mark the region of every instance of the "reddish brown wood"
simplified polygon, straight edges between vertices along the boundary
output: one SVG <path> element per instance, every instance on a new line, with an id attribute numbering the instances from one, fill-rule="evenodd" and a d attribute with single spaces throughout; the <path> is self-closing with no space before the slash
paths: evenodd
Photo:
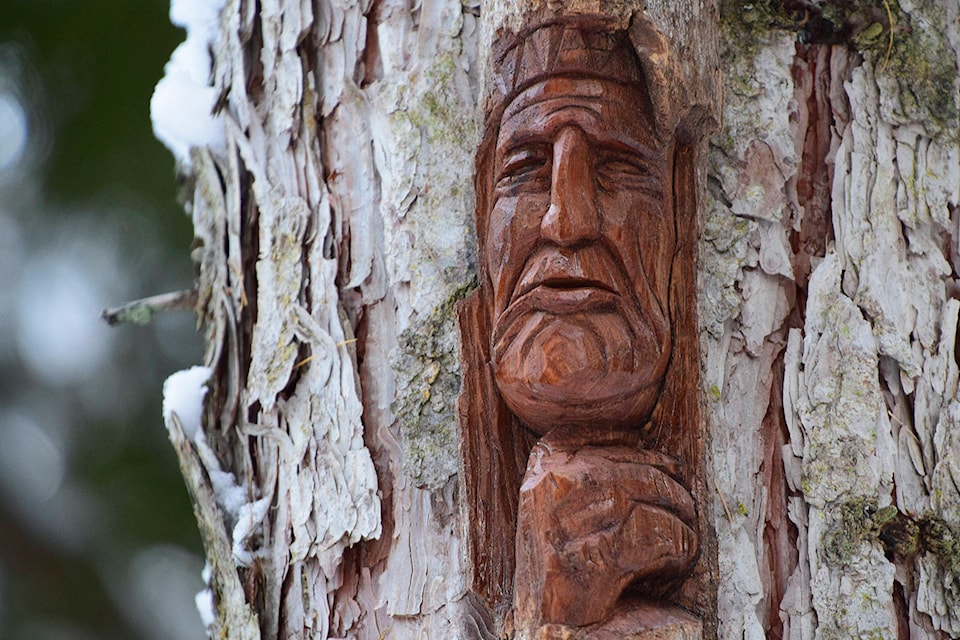
<path id="1" fill-rule="evenodd" d="M 674 114 L 657 108 L 670 88 L 659 62 L 667 59 L 662 38 L 647 23 L 624 30 L 600 18 L 580 17 L 545 21 L 515 36 L 500 38 L 494 59 L 498 92 L 489 108 L 477 163 L 477 222 L 481 276 L 479 290 L 460 308 L 465 382 L 460 408 L 464 434 L 464 484 L 471 535 L 475 590 L 509 627 L 510 618 L 521 637 L 628 637 L 676 618 L 679 630 L 697 619 L 675 615 L 676 603 L 709 616 L 714 561 L 698 562 L 702 547 L 714 554 L 706 517 L 695 506 L 705 496 L 701 468 L 703 436 L 697 410 L 698 382 L 694 310 L 695 170 L 692 133 L 683 129 L 683 103 Z"/>
<path id="2" fill-rule="evenodd" d="M 534 448 L 520 493 L 515 586 L 515 617 L 525 627 L 536 629 L 546 622 L 581 627 L 611 619 L 620 605 L 623 593 L 630 585 L 635 596 L 658 599 L 673 591 L 694 563 L 698 551 L 694 503 L 688 491 L 673 478 L 679 468 L 675 460 L 657 452 L 621 445 L 575 447 L 558 440 L 551 431 Z"/>

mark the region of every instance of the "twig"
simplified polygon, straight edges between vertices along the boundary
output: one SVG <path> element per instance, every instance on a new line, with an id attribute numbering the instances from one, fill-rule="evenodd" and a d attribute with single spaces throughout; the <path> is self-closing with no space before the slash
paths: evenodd
<path id="1" fill-rule="evenodd" d="M 294 369 L 298 369 L 311 361 L 315 358 L 315 354 L 310 354 L 312 355 L 307 356 L 298 362 L 294 364 Z"/>
<path id="2" fill-rule="evenodd" d="M 198 299 L 198 293 L 196 289 L 185 290 L 156 295 L 129 302 L 118 307 L 105 309 L 100 316 L 111 326 L 126 323 L 141 325 L 147 325 L 157 312 L 175 310 L 191 310 L 196 306 Z"/>
<path id="3" fill-rule="evenodd" d="M 720 499 L 729 523 L 730 521 L 731 525 L 733 521 L 732 515 L 730 511 L 724 496 L 718 484 L 715 480 L 715 487 Z"/>
<path id="4" fill-rule="evenodd" d="M 310 354 L 312 355 L 307 356 L 298 362 L 294 364 L 294 369 L 297 369 L 303 366 L 313 360 L 317 356 L 314 354 Z M 334 347 L 346 346 L 344 345 L 352 344 L 357 342 L 357 338 L 351 338 L 336 343 Z"/>
<path id="5" fill-rule="evenodd" d="M 888 21 L 889 41 L 884 61 L 881 67 L 881 72 L 884 71 L 889 60 L 890 55 L 892 51 L 894 38 L 894 31 L 893 33 L 894 23 L 891 8 L 887 0 L 882 0 L 888 16 Z"/>
<path id="6" fill-rule="evenodd" d="M 887 409 L 888 417 L 894 421 L 900 426 L 902 427 L 906 427 L 908 425 L 906 425 L 898 418 L 893 414 L 891 410 Z"/>

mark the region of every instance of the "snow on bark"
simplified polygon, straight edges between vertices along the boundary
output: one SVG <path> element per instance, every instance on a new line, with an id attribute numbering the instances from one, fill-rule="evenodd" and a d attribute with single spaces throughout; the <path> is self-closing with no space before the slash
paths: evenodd
<path id="1" fill-rule="evenodd" d="M 162 413 L 165 423 L 172 421 L 172 416 L 175 412 L 180 420 L 181 426 L 188 438 L 193 439 L 200 429 L 203 415 L 203 402 L 207 392 L 206 383 L 212 373 L 208 367 L 195 366 L 188 369 L 171 374 L 165 381 L 163 387 L 163 394 Z"/>
<path id="2" fill-rule="evenodd" d="M 222 151 L 224 134 L 222 120 L 214 114 L 216 97 L 215 89 L 210 81 L 211 63 L 209 48 L 218 36 L 218 17 L 223 5 L 223 0 L 194 1 L 190 0 L 171 0 L 170 21 L 187 31 L 187 38 L 174 51 L 164 70 L 164 76 L 158 83 L 151 99 L 150 110 L 154 133 L 170 150 L 178 161 L 190 165 L 189 150 L 194 146 L 203 146 Z"/>

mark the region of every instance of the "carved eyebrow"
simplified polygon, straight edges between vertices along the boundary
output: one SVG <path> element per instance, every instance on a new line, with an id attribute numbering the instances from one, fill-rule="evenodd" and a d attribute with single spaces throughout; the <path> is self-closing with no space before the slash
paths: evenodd
<path id="1" fill-rule="evenodd" d="M 541 103 L 537 105 L 531 105 L 501 123 L 500 137 L 497 142 L 497 156 L 501 157 L 520 148 L 535 144 L 545 144 L 552 145 L 558 132 L 563 128 L 570 125 L 577 126 L 584 132 L 591 143 L 614 149 L 619 152 L 632 155 L 645 162 L 655 162 L 661 158 L 660 139 L 650 131 L 650 142 L 646 143 L 622 131 L 614 130 L 598 125 L 602 120 L 597 109 L 587 104 L 567 104 L 555 110 L 551 110 L 542 118 L 519 115 L 525 111 L 542 107 Z M 520 119 L 520 126 L 507 130 L 507 136 L 503 136 L 505 126 L 511 119 Z M 529 125 L 532 120 L 540 125 L 535 129 Z"/>
<path id="2" fill-rule="evenodd" d="M 609 135 L 593 136 L 587 131 L 588 138 L 595 141 L 604 146 L 613 149 L 616 153 L 635 156 L 643 162 L 652 163 L 660 159 L 661 154 L 659 149 L 647 145 L 629 136 L 611 131 Z"/>
<path id="3" fill-rule="evenodd" d="M 501 159 L 505 161 L 510 160 L 532 158 L 552 155 L 551 144 L 535 141 L 526 141 L 512 146 L 503 150 L 500 155 Z"/>
<path id="4" fill-rule="evenodd" d="M 653 163 L 662 158 L 659 148 L 649 146 L 624 133 L 617 131 L 596 132 L 592 127 L 585 128 L 581 127 L 589 142 L 604 147 L 607 152 L 611 152 L 615 155 L 626 155 L 636 157 L 640 162 Z M 557 126 L 547 126 L 540 130 L 528 131 L 512 131 L 507 138 L 498 140 L 495 162 L 499 163 L 515 154 L 527 151 L 542 151 L 545 146 L 551 154 L 556 131 L 570 123 L 563 123 Z"/>
<path id="5" fill-rule="evenodd" d="M 585 115 L 586 123 L 599 117 L 598 109 L 582 104 L 568 104 L 559 109 L 550 111 L 544 117 L 538 118 L 523 114 L 532 110 L 542 109 L 542 102 L 527 107 L 501 122 L 500 131 L 501 135 L 497 143 L 497 148 L 508 150 L 520 145 L 536 142 L 552 144 L 558 132 L 564 127 L 572 124 L 584 129 L 584 118 L 571 116 Z M 520 125 L 509 130 L 507 138 L 502 137 L 503 129 L 510 121 L 519 119 Z M 532 120 L 540 125 L 535 129 L 531 128 L 528 123 Z"/>
<path id="6" fill-rule="evenodd" d="M 504 142 L 503 146 L 498 145 L 495 158 L 495 163 L 498 167 L 503 164 L 516 158 L 521 155 L 525 155 L 532 157 L 542 154 L 546 156 L 552 156 L 552 141 L 546 136 L 539 136 L 536 135 L 528 137 L 518 137 L 512 138 Z"/>
<path id="7" fill-rule="evenodd" d="M 505 150 L 498 155 L 495 172 L 495 179 L 499 180 L 505 174 L 509 175 L 520 169 L 533 171 L 541 167 L 547 167 L 551 164 L 552 151 L 548 144 L 531 142 L 520 144 Z"/>

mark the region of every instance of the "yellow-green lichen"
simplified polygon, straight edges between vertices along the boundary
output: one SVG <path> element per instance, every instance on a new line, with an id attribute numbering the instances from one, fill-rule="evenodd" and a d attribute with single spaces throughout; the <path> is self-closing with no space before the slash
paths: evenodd
<path id="1" fill-rule="evenodd" d="M 878 539 L 879 527 L 877 520 L 878 509 L 876 499 L 860 497 L 843 502 L 829 510 L 836 515 L 833 526 L 824 539 L 824 548 L 825 561 L 834 566 L 849 564 L 851 560 L 860 554 L 863 543 L 869 543 Z"/>
<path id="2" fill-rule="evenodd" d="M 111 324 L 117 324 L 126 323 L 138 325 L 146 325 L 150 323 L 156 312 L 156 308 L 144 303 L 140 303 L 129 307 L 121 311 L 111 322 Z"/>
<path id="3" fill-rule="evenodd" d="M 409 113 L 410 121 L 424 132 L 428 142 L 433 145 L 458 146 L 472 141 L 476 133 L 472 111 L 458 99 L 458 92 L 456 88 L 456 78 L 458 59 L 454 52 L 446 52 L 437 58 L 424 75 L 423 79 L 428 89 L 424 92 L 418 108 Z"/>
<path id="4" fill-rule="evenodd" d="M 825 560 L 832 565 L 845 565 L 859 554 L 863 543 L 878 544 L 889 558 L 909 559 L 921 552 L 928 552 L 935 557 L 953 591 L 960 597 L 960 527 L 948 523 L 938 516 L 928 513 L 918 517 L 900 512 L 894 504 L 878 509 L 876 500 L 862 497 L 849 500 L 833 507 L 830 511 L 835 514 L 834 523 L 824 541 Z"/>
<path id="5" fill-rule="evenodd" d="M 403 472 L 416 486 L 433 491 L 441 489 L 456 472 L 458 461 L 458 430 L 455 404 L 460 391 L 461 380 L 455 307 L 457 302 L 467 296 L 476 286 L 475 280 L 454 289 L 443 303 L 434 309 L 427 318 L 416 322 L 399 336 L 399 347 L 391 359 L 391 365 L 396 377 L 397 397 L 391 407 L 399 422 L 404 463 Z"/>
<path id="6" fill-rule="evenodd" d="M 719 4 L 721 32 L 723 36 L 722 56 L 726 57 L 732 55 L 752 57 L 760 46 L 769 41 L 771 31 L 777 29 L 795 30 L 803 18 L 803 12 L 788 11 L 785 7 L 785 3 L 775 0 L 757 0 L 753 1 L 735 0 L 720 0 Z"/>
<path id="7" fill-rule="evenodd" d="M 704 230 L 704 251 L 701 257 L 700 266 L 702 289 L 706 294 L 701 307 L 703 325 L 707 331 L 716 336 L 722 335 L 724 322 L 739 313 L 742 296 L 737 288 L 737 281 L 750 253 L 748 238 L 756 228 L 757 223 L 732 214 L 723 204 L 710 200 Z M 719 389 L 714 396 L 719 400 Z"/>
<path id="8" fill-rule="evenodd" d="M 896 82 L 904 116 L 927 125 L 933 135 L 951 134 L 958 128 L 957 58 L 947 39 L 947 24 L 943 8 L 928 0 L 918 1 L 912 15 L 904 11 L 896 0 L 835 0 L 818 5 L 772 0 L 719 0 L 720 20 L 723 37 L 722 55 L 730 68 L 732 59 L 751 59 L 776 31 L 796 32 L 798 42 L 820 44 L 844 44 L 858 51 L 871 61 L 879 77 Z"/>
<path id="9" fill-rule="evenodd" d="M 928 514 L 919 523 L 921 548 L 934 554 L 938 559 L 941 565 L 952 579 L 955 588 L 960 594 L 960 527 L 949 524 L 941 518 Z"/>
<path id="10" fill-rule="evenodd" d="M 878 69 L 878 74 L 890 76 L 899 86 L 900 102 L 907 117 L 924 123 L 933 135 L 956 132 L 958 115 L 957 97 L 957 82 L 958 74 L 956 53 L 952 50 L 946 38 L 946 22 L 941 14 L 942 10 L 925 4 L 925 17 L 930 20 L 922 22 L 905 14 L 895 14 L 891 48 L 888 42 L 879 42 L 869 51 Z"/>

